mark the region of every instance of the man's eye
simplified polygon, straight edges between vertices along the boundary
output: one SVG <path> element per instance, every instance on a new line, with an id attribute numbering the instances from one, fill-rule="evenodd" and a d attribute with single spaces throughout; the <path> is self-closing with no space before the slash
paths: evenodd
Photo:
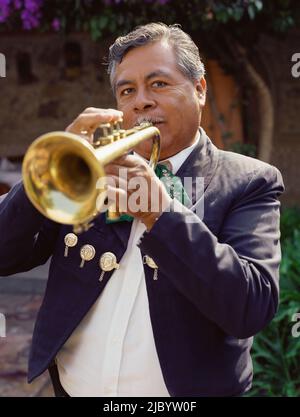
<path id="1" fill-rule="evenodd" d="M 163 87 L 167 85 L 168 84 L 162 81 L 156 81 L 152 83 L 152 86 L 155 87 Z"/>
<path id="2" fill-rule="evenodd" d="M 127 88 L 121 91 L 121 96 L 125 96 L 131 93 L 133 89 L 131 88 Z"/>

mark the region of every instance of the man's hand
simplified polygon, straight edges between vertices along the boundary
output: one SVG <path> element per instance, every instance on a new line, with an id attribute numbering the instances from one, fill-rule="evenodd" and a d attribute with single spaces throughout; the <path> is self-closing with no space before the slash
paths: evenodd
<path id="1" fill-rule="evenodd" d="M 123 116 L 123 112 L 113 109 L 104 109 L 89 107 L 84 110 L 65 130 L 72 133 L 76 134 L 86 139 L 91 143 L 93 142 L 93 136 L 95 131 L 99 126 L 100 124 L 105 123 L 114 122 L 120 120 Z"/>
<path id="2" fill-rule="evenodd" d="M 152 168 L 139 156 L 125 155 L 115 160 L 106 166 L 105 170 L 108 182 L 108 187 L 107 189 L 109 202 L 116 202 L 116 208 L 120 211 L 139 219 L 146 225 L 148 231 L 151 229 L 157 219 L 170 204 L 172 200 L 165 188 L 163 184 L 156 175 Z"/>
<path id="3" fill-rule="evenodd" d="M 108 182 L 107 193 L 109 205 L 114 203 L 117 210 L 130 215 L 141 220 L 146 226 L 149 231 L 157 219 L 172 201 L 161 181 L 156 176 L 152 168 L 140 157 L 131 155 L 124 155 L 106 166 L 105 171 Z M 66 129 L 66 131 L 76 134 L 82 137 L 92 143 L 94 132 L 100 124 L 118 121 L 123 117 L 123 112 L 113 109 L 103 109 L 91 107 L 84 110 Z"/>

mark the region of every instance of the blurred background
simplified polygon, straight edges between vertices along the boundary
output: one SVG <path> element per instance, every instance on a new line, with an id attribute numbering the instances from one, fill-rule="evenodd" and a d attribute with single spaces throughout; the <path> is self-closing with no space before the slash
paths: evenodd
<path id="1" fill-rule="evenodd" d="M 220 148 L 245 154 L 273 164 L 280 169 L 287 189 L 282 197 L 281 236 L 283 258 L 281 268 L 281 299 L 279 311 L 272 323 L 255 338 L 253 350 L 254 370 L 254 385 L 249 395 L 262 396 L 300 396 L 300 326 L 296 326 L 300 318 L 300 67 L 300 3 L 295 0 L 98 0 L 0 0 L 0 195 L 6 193 L 21 177 L 22 159 L 30 143 L 41 134 L 55 130 L 62 130 L 86 107 L 115 107 L 108 80 L 105 64 L 109 46 L 117 36 L 132 30 L 135 26 L 153 21 L 161 21 L 168 24 L 179 23 L 198 45 L 206 70 L 208 92 L 202 125 L 214 143 Z M 47 374 L 30 385 L 26 383 L 27 361 L 34 320 L 43 296 L 48 268 L 47 264 L 30 272 L 0 279 L 0 312 L 6 316 L 6 337 L 0 337 L 0 396 L 53 396 Z"/>

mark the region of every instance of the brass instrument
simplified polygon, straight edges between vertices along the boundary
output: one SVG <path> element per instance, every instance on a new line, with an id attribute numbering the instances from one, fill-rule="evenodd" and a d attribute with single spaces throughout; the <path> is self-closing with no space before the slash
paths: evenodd
<path id="1" fill-rule="evenodd" d="M 73 225 L 76 234 L 88 229 L 91 225 L 90 222 L 102 209 L 107 194 L 103 180 L 99 190 L 99 179 L 105 179 L 105 166 L 114 160 L 130 151 L 142 141 L 149 139 L 153 141 L 150 165 L 154 169 L 159 159 L 160 145 L 160 131 L 148 122 L 128 130 L 121 129 L 119 122 L 112 124 L 103 124 L 99 126 L 101 132 L 100 137 L 91 144 L 85 139 L 78 135 L 63 131 L 50 132 L 39 137 L 31 144 L 25 156 L 22 169 L 24 187 L 27 195 L 31 202 L 44 216 L 58 223 Z M 110 208 L 109 213 L 110 218 L 118 217 L 119 213 Z"/>

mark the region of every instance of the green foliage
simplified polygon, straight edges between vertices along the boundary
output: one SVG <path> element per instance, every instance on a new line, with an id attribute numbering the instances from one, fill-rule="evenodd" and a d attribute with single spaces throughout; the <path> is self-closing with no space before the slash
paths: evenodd
<path id="1" fill-rule="evenodd" d="M 279 310 L 272 322 L 261 332 L 254 339 L 252 354 L 254 369 L 254 376 L 253 387 L 248 396 L 284 396 L 295 397 L 300 396 L 300 337 L 292 337 L 292 328 L 295 323 L 293 317 L 295 313 L 300 313 L 300 208 L 291 208 L 283 211 L 281 218 L 281 233 L 282 261 L 280 271 L 281 289 Z"/>
<path id="2" fill-rule="evenodd" d="M 263 8 L 263 2 L 260 0 L 251 0 L 247 2 L 240 1 L 222 2 L 221 1 L 212 3 L 211 8 L 217 22 L 226 23 L 232 20 L 237 22 L 241 20 L 247 14 L 252 21 L 256 16 Z"/>
<path id="3" fill-rule="evenodd" d="M 253 144 L 249 143 L 237 142 L 233 142 L 228 148 L 230 151 L 242 154 L 247 156 L 254 157 L 256 156 L 256 146 Z"/>
<path id="4" fill-rule="evenodd" d="M 294 231 L 297 231 L 300 227 L 300 209 L 296 207 L 292 207 L 294 208 L 286 208 L 281 214 L 281 240 L 284 242 L 288 239 L 293 236 Z"/>
<path id="5" fill-rule="evenodd" d="M 255 34 L 267 31 L 284 32 L 296 25 L 299 20 L 299 8 L 296 0 L 187 0 L 66 0 L 32 0 L 28 2 L 9 0 L 0 0 L 0 29 L 7 31 L 19 29 L 39 31 L 88 31 L 94 40 L 100 39 L 111 34 L 116 35 L 132 30 L 135 26 L 153 21 L 162 21 L 168 24 L 175 23 L 180 23 L 185 31 L 192 33 L 215 32 L 219 30 L 227 31 L 239 37 L 243 35 Z"/>

